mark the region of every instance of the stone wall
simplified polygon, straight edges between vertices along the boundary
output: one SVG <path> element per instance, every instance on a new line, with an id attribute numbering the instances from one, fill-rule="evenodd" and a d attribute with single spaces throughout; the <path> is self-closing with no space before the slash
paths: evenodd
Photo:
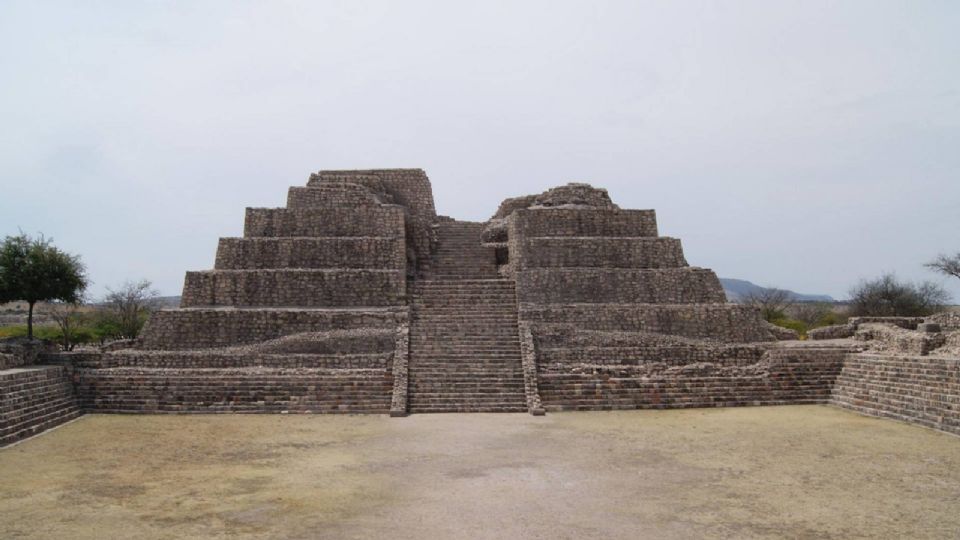
<path id="1" fill-rule="evenodd" d="M 406 262 L 404 239 L 400 237 L 360 237 L 296 238 L 220 238 L 214 269 L 228 269 L 341 268 L 391 269 L 404 273 Z"/>
<path id="2" fill-rule="evenodd" d="M 655 210 L 574 209 L 523 209 L 514 211 L 509 218 L 510 237 L 658 237 L 658 232 Z"/>
<path id="3" fill-rule="evenodd" d="M 327 237 L 358 236 L 401 237 L 405 236 L 404 213 L 402 208 L 394 206 L 381 206 L 365 208 L 302 209 L 270 208 L 247 208 L 246 213 L 244 237 Z"/>
<path id="4" fill-rule="evenodd" d="M 414 217 L 432 222 L 436 216 L 431 184 L 425 172 L 421 169 L 370 169 L 366 170 L 323 170 L 311 175 L 307 186 L 314 186 L 327 182 L 343 181 L 367 185 L 376 191 L 383 186 L 394 202 L 407 208 Z"/>
<path id="5" fill-rule="evenodd" d="M 860 323 L 854 335 L 855 339 L 864 343 L 867 348 L 874 351 L 881 351 L 894 354 L 925 355 L 946 344 L 946 335 L 942 333 L 930 333 L 907 330 L 891 324 Z"/>
<path id="6" fill-rule="evenodd" d="M 516 243 L 517 250 L 512 254 L 516 260 L 516 269 L 547 267 L 588 267 L 611 268 L 675 268 L 687 266 L 679 239 L 660 237 L 655 238 L 595 237 L 586 238 L 568 237 L 533 237 Z"/>
<path id="7" fill-rule="evenodd" d="M 196 272 L 187 272 L 181 302 L 181 307 L 214 306 L 372 306 L 396 305 L 405 302 L 406 275 L 396 270 L 346 269 L 272 269 L 268 270 L 219 270 Z"/>
<path id="8" fill-rule="evenodd" d="M 641 365 L 676 366 L 708 362 L 724 366 L 737 366 L 755 364 L 765 353 L 768 347 L 755 344 L 728 344 L 654 333 L 592 330 L 573 325 L 555 325 L 536 325 L 534 335 L 538 362 L 541 366 L 582 364 L 605 365 Z"/>
<path id="9" fill-rule="evenodd" d="M 408 319 L 406 307 L 397 309 L 294 309 L 272 308 L 250 309 L 198 309 L 162 310 L 153 314 L 143 332 L 142 348 L 176 350 L 213 348 L 262 342 L 298 333 L 365 328 L 394 328 Z"/>
<path id="10" fill-rule="evenodd" d="M 44 354 L 58 350 L 57 344 L 47 341 L 39 340 L 29 341 L 25 338 L 10 338 L 0 340 L 0 370 L 8 369 L 32 365 L 38 363 L 39 358 Z"/>
<path id="11" fill-rule="evenodd" d="M 255 412 L 384 413 L 389 412 L 392 386 L 392 375 L 385 369 L 246 368 L 225 369 L 209 368 L 136 368 L 77 369 L 77 394 L 84 411 L 107 413 L 197 413 Z"/>
<path id="12" fill-rule="evenodd" d="M 65 366 L 39 366 L 22 369 L 0 371 L 0 447 L 16 442 L 61 424 L 79 416 L 80 412 L 75 399 L 73 386 L 70 380 L 69 368 Z"/>
<path id="13" fill-rule="evenodd" d="M 519 301 L 523 303 L 551 304 L 564 303 L 582 303 L 701 304 L 725 302 L 725 295 L 718 279 L 712 271 L 696 268 L 642 269 L 554 268 L 539 268 L 520 271 L 516 276 Z"/>
<path id="14" fill-rule="evenodd" d="M 311 187 L 344 182 L 364 185 L 375 192 L 384 194 L 406 212 L 406 233 L 408 245 L 413 254 L 411 261 L 414 267 L 413 272 L 424 261 L 428 260 L 435 244 L 432 226 L 437 220 L 431 185 L 428 177 L 422 169 L 371 169 L 367 170 L 323 170 L 311 175 L 307 185 Z"/>
<path id="15" fill-rule="evenodd" d="M 863 353 L 848 355 L 833 390 L 831 403 L 864 414 L 901 420 L 960 435 L 960 359 L 929 356 L 912 356 Z"/>
<path id="16" fill-rule="evenodd" d="M 829 401 L 832 386 L 842 367 L 846 349 L 771 349 L 760 361 L 746 365 L 724 366 L 708 363 L 702 363 L 671 367 L 644 365 L 630 366 L 570 365 L 541 368 L 538 379 L 541 398 L 547 411 L 704 407 L 825 403 Z"/>
<path id="17" fill-rule="evenodd" d="M 330 208 L 368 207 L 377 206 L 385 202 L 363 185 L 348 183 L 324 185 L 322 184 L 309 187 L 289 187 L 286 208 L 291 209 Z"/>
<path id="18" fill-rule="evenodd" d="M 569 323 L 585 329 L 615 331 L 660 333 L 700 339 L 711 339 L 721 342 L 747 342 L 772 341 L 772 336 L 764 328 L 758 310 L 746 306 L 733 304 L 693 305 L 639 304 L 556 304 L 548 306 L 520 305 L 521 319 L 533 323 Z"/>

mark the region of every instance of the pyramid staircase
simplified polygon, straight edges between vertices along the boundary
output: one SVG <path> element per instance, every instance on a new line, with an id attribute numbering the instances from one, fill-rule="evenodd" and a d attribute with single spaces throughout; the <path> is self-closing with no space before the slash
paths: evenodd
<path id="1" fill-rule="evenodd" d="M 499 277 L 493 248 L 482 247 L 480 239 L 482 223 L 441 222 L 437 227 L 438 245 L 426 275 L 413 285 L 410 342 L 408 411 L 412 413 L 443 412 L 523 412 L 527 410 L 520 353 L 515 282 Z"/>

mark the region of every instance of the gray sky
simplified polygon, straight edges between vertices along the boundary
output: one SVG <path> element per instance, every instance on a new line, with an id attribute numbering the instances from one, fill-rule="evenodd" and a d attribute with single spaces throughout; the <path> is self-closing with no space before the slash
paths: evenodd
<path id="1" fill-rule="evenodd" d="M 941 280 L 960 302 L 960 280 L 940 279 L 921 266 L 939 252 L 960 250 L 960 3 L 951 1 L 739 2 L 418 2 L 53 2 L 4 0 L 0 10 L 0 235 L 41 231 L 87 262 L 96 294 L 127 279 L 150 278 L 164 294 L 180 294 L 184 270 L 211 268 L 219 236 L 240 236 L 245 206 L 283 206 L 287 186 L 303 184 L 312 170 L 324 168 L 423 167 L 433 182 L 438 211 L 461 219 L 486 220 L 503 199 L 575 180 L 605 187 L 621 207 L 657 209 L 662 234 L 682 238 L 690 264 L 713 268 L 722 276 L 841 298 L 857 280 L 893 270 L 902 278 Z"/>

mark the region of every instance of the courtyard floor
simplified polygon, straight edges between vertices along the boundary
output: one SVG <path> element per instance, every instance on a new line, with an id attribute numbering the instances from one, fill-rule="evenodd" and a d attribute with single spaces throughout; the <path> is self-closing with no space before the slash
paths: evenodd
<path id="1" fill-rule="evenodd" d="M 0 538 L 138 538 L 394 538 L 626 538 L 956 538 L 960 533 L 960 438 L 892 421 L 868 418 L 826 406 L 779 407 L 549 414 L 545 417 L 480 414 L 422 415 L 399 419 L 375 416 L 264 415 L 126 416 L 89 415 L 47 434 L 0 451 Z"/>

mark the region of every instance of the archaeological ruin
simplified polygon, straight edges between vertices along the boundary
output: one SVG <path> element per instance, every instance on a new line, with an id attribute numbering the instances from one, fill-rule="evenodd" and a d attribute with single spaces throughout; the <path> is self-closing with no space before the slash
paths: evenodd
<path id="1" fill-rule="evenodd" d="M 811 332 L 811 340 L 796 341 L 790 331 L 765 323 L 756 308 L 728 302 L 714 271 L 689 265 L 679 239 L 659 235 L 655 211 L 618 208 L 603 189 L 572 183 L 539 194 L 505 200 L 487 223 L 462 222 L 436 213 L 429 179 L 421 169 L 323 170 L 311 176 L 305 187 L 290 187 L 285 208 L 247 208 L 243 238 L 221 238 L 212 270 L 186 272 L 180 308 L 155 312 L 138 341 L 115 343 L 94 352 L 60 353 L 28 347 L 0 352 L 0 445 L 12 443 L 85 413 L 372 413 L 396 415 L 448 412 L 525 412 L 538 415 L 554 411 L 804 404 L 829 404 L 960 434 L 960 321 L 950 315 L 924 319 L 861 319 Z"/>

